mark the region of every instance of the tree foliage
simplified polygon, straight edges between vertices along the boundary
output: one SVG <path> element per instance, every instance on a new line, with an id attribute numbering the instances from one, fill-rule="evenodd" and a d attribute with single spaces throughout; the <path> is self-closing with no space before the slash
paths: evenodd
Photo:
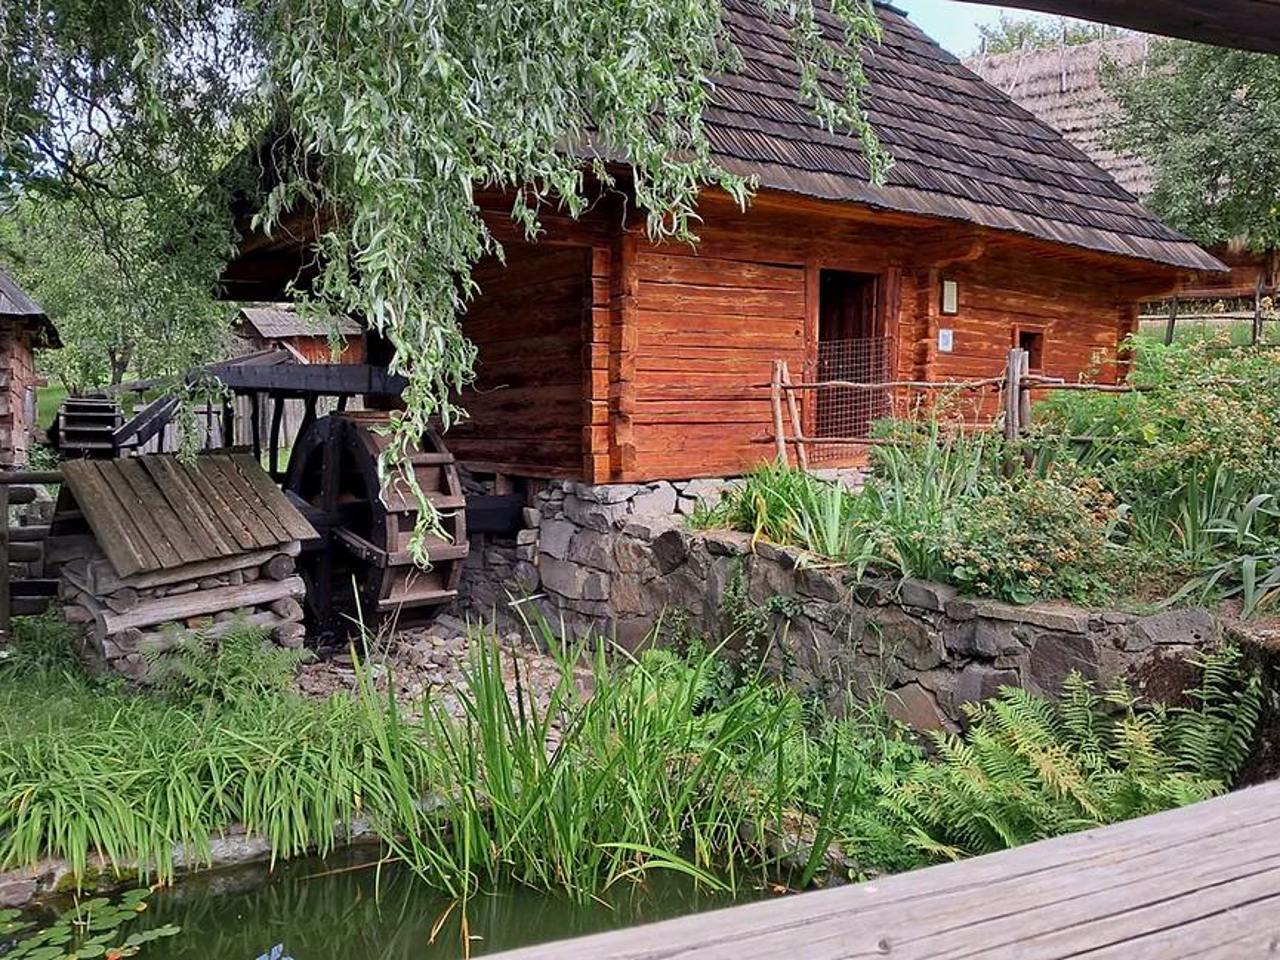
<path id="1" fill-rule="evenodd" d="M 1109 25 L 1086 22 L 1064 17 L 1013 16 L 1003 13 L 995 24 L 979 26 L 981 54 L 990 56 L 1019 51 L 1047 49 L 1063 46 L 1077 46 L 1101 40 L 1117 39 L 1127 34 L 1123 29 Z"/>
<path id="2" fill-rule="evenodd" d="M 0 164 L 10 189 L 139 202 L 148 228 L 200 234 L 199 250 L 227 255 L 232 241 L 228 192 L 246 185 L 214 176 L 233 152 L 268 164 L 243 163 L 245 178 L 268 192 L 256 224 L 269 232 L 298 212 L 315 218 L 320 274 L 302 299 L 318 315 L 362 317 L 395 345 L 393 369 L 409 378 L 391 457 L 413 444 L 431 420 L 447 427 L 462 415 L 453 397 L 471 378 L 475 354 L 456 318 L 476 291 L 468 270 L 482 255 L 502 253 L 474 201 L 477 187 L 506 192 L 515 221 L 531 236 L 539 234 L 539 214 L 550 205 L 580 215 L 604 189 L 624 184 L 656 237 L 690 237 L 699 190 L 715 185 L 744 202 L 751 185 L 717 168 L 701 121 L 718 75 L 738 60 L 719 0 L 497 0 L 485 4 L 424 0 L 36 0 L 6 7 L 0 27 Z M 813 0 L 759 0 L 762 12 L 788 21 L 800 79 L 797 94 L 826 125 L 860 135 L 873 175 L 887 163 L 858 100 L 864 83 L 858 47 L 879 30 L 870 0 L 833 0 L 817 12 Z M 217 271 L 202 260 L 189 273 L 211 287 Z M 258 150 L 267 127 L 276 130 L 267 150 Z"/>
<path id="3" fill-rule="evenodd" d="M 0 225 L 0 261 L 55 321 L 64 346 L 44 357 L 45 368 L 73 392 L 122 381 L 127 374 L 145 378 L 176 378 L 220 349 L 231 306 L 211 299 L 208 283 L 185 272 L 192 259 L 200 258 L 199 250 L 158 236 L 138 220 L 138 205 L 111 201 L 112 213 L 106 218 L 93 217 L 91 208 L 70 199 L 34 196 L 10 207 Z"/>
<path id="4" fill-rule="evenodd" d="M 1129 70 L 1115 73 L 1109 82 L 1124 109 L 1113 136 L 1118 147 L 1144 157 L 1153 167 L 1157 184 L 1149 202 L 1162 217 L 1203 244 L 1216 244 L 1243 237 L 1256 250 L 1280 244 L 1280 135 L 1280 57 L 1237 51 L 1180 41 L 1156 42 L 1147 61 Z"/>

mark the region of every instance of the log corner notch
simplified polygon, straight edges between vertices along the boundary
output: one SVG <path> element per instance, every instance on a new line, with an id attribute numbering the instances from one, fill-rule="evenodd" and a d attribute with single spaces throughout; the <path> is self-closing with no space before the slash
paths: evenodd
<path id="1" fill-rule="evenodd" d="M 307 587 L 294 568 L 302 543 L 317 533 L 249 455 L 207 454 L 186 465 L 172 456 L 157 455 L 116 461 L 81 461 L 68 463 L 51 536 L 78 538 L 84 545 L 81 555 L 63 563 L 58 591 L 66 620 L 85 629 L 81 648 L 90 666 L 115 670 L 135 680 L 145 680 L 151 668 L 147 653 L 169 649 L 187 629 L 213 640 L 243 624 L 266 630 L 281 647 L 297 648 L 305 641 L 302 600 Z"/>

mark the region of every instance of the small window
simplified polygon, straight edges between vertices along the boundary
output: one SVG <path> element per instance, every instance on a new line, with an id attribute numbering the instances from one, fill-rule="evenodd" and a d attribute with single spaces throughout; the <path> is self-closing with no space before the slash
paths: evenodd
<path id="1" fill-rule="evenodd" d="M 1045 339 L 1043 331 L 1022 329 L 1017 331 L 1017 346 L 1028 353 L 1028 365 L 1030 369 L 1036 371 L 1043 370 L 1044 352 L 1044 345 Z"/>

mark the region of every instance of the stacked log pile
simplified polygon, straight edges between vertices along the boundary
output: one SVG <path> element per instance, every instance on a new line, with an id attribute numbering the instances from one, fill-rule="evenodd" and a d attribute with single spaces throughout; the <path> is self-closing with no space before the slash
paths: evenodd
<path id="1" fill-rule="evenodd" d="M 170 650 L 186 630 L 212 641 L 235 629 L 250 626 L 266 631 L 275 643 L 291 649 L 301 648 L 305 639 L 303 616 L 304 581 L 295 573 L 296 544 L 285 546 L 285 552 L 262 551 L 121 578 L 103 554 L 64 563 L 59 588 L 64 619 L 82 629 L 82 655 L 92 664 L 141 681 L 148 673 L 148 655 Z"/>

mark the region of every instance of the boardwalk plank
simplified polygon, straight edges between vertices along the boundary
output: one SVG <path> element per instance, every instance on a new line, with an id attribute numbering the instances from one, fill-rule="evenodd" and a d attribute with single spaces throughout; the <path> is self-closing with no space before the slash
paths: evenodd
<path id="1" fill-rule="evenodd" d="M 1280 784 L 1273 783 L 1179 810 L 992 855 L 861 884 L 501 954 L 499 960 L 847 960 L 862 957 L 888 957 L 903 960 L 1064 960 L 1077 957 L 1101 960 L 1162 960 L 1181 955 L 1217 959 L 1273 956 L 1280 929 Z"/>

